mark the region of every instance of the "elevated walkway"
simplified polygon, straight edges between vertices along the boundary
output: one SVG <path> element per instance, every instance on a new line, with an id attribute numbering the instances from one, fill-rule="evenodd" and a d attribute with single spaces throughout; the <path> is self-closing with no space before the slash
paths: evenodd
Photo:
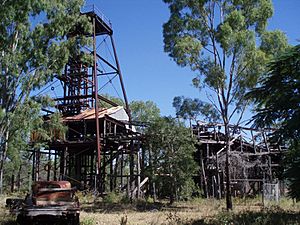
<path id="1" fill-rule="evenodd" d="M 94 5 L 88 5 L 84 7 L 83 7 L 81 11 L 82 14 L 90 16 L 91 18 L 95 18 L 96 26 L 96 36 L 101 35 L 112 35 L 113 33 L 112 27 L 109 19 Z"/>

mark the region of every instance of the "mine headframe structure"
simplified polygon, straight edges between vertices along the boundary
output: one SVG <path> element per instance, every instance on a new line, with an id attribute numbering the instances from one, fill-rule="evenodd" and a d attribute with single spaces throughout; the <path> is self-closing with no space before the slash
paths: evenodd
<path id="1" fill-rule="evenodd" d="M 113 76 L 113 78 L 109 80 L 110 83 L 113 79 L 118 78 L 120 83 L 127 113 L 130 115 L 127 97 L 125 88 L 114 42 L 112 25 L 108 19 L 93 5 L 93 6 L 83 8 L 82 16 L 88 16 L 92 24 L 92 34 L 84 34 L 91 37 L 92 37 L 93 45 L 93 49 L 85 48 L 85 50 L 93 56 L 93 65 L 91 66 L 82 62 L 81 55 L 72 56 L 69 60 L 69 62 L 65 67 L 64 75 L 57 78 L 63 82 L 63 97 L 54 99 L 59 102 L 56 107 L 65 115 L 74 115 L 78 114 L 83 110 L 97 107 L 97 100 L 103 101 L 113 106 L 117 106 L 117 104 L 103 96 L 100 95 L 99 80 L 98 82 L 99 77 L 108 76 Z M 97 51 L 102 42 L 106 43 L 110 41 L 111 47 L 113 51 L 113 62 L 110 61 L 103 56 Z M 69 36 L 75 36 L 84 33 L 79 25 Z M 97 43 L 99 37 L 105 37 L 101 43 Z M 110 69 L 110 71 L 104 71 L 103 65 Z"/>
<path id="2" fill-rule="evenodd" d="M 39 180 L 42 173 L 47 173 L 47 180 L 68 180 L 78 187 L 84 189 L 90 189 L 102 193 L 109 191 L 126 191 L 139 194 L 139 190 L 135 190 L 139 185 L 140 178 L 139 158 L 137 154 L 141 147 L 141 136 L 132 125 L 131 120 L 129 107 L 113 37 L 113 30 L 111 24 L 105 17 L 95 6 L 85 8 L 81 14 L 88 17 L 92 24 L 93 30 L 92 34 L 85 34 L 93 39 L 93 49 L 84 49 L 92 55 L 93 61 L 92 67 L 81 60 L 80 55 L 72 56 L 65 67 L 64 74 L 58 78 L 62 84 L 62 89 L 63 97 L 59 98 L 55 98 L 57 108 L 63 116 L 63 122 L 67 128 L 67 134 L 63 137 L 58 136 L 48 143 L 49 149 L 34 149 L 32 156 L 33 165 L 32 174 L 32 180 Z M 101 94 L 101 87 L 99 87 L 99 79 L 105 76 L 110 80 L 103 85 L 110 83 L 114 79 L 118 79 L 124 99 L 125 107 L 121 106 L 110 100 Z M 108 39 L 113 52 L 111 55 L 113 60 L 106 59 L 98 49 L 99 45 Z M 99 102 L 105 102 L 112 107 L 104 108 L 99 106 Z M 49 161 L 49 166 L 42 167 L 41 159 Z M 71 35 L 76 35 L 82 32 L 79 26 Z M 104 40 L 98 45 L 97 41 L 100 36 Z M 33 143 L 39 137 L 33 137 L 32 139 Z"/>
<path id="3" fill-rule="evenodd" d="M 286 152 L 286 146 L 280 145 L 278 141 L 272 140 L 269 135 L 274 130 L 262 129 L 256 129 L 245 127 L 230 125 L 231 136 L 229 158 L 230 176 L 231 186 L 234 195 L 254 195 L 260 193 L 264 182 L 274 182 L 281 178 L 282 168 L 280 164 L 284 153 Z M 215 197 L 220 198 L 225 196 L 226 180 L 225 166 L 226 150 L 226 138 L 224 132 L 224 125 L 215 123 L 207 123 L 199 121 L 193 128 L 193 134 L 197 139 L 199 143 L 195 157 L 201 168 L 199 177 L 195 178 L 199 186 L 204 190 L 204 194 L 208 197 Z"/>

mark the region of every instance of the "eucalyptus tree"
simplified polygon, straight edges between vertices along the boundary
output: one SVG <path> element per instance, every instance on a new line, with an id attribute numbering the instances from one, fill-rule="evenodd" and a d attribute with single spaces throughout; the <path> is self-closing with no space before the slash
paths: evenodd
<path id="1" fill-rule="evenodd" d="M 182 67 L 188 67 L 195 72 L 195 76 L 193 80 L 193 85 L 197 88 L 201 88 L 206 91 L 207 98 L 209 102 L 214 108 L 218 110 L 225 127 L 225 133 L 227 138 L 226 145 L 226 195 L 227 209 L 232 209 L 232 204 L 230 187 L 229 166 L 230 136 L 229 124 L 235 121 L 236 125 L 240 123 L 244 112 L 248 104 L 244 97 L 245 94 L 250 88 L 255 86 L 259 77 L 265 72 L 265 64 L 276 54 L 283 51 L 288 45 L 285 35 L 280 31 L 266 31 L 267 22 L 273 13 L 273 8 L 271 0 L 162 0 L 169 5 L 170 17 L 163 27 L 164 43 L 164 49 L 177 64 Z"/>
<path id="2" fill-rule="evenodd" d="M 173 203 L 177 199 L 190 197 L 195 186 L 194 184 L 193 177 L 198 171 L 197 164 L 194 159 L 194 153 L 196 150 L 195 146 L 196 141 L 191 134 L 189 129 L 184 126 L 184 124 L 173 118 L 169 117 L 158 117 L 151 122 L 149 127 L 146 128 L 145 133 L 145 147 L 149 149 L 152 155 L 150 165 L 150 171 L 149 175 L 152 181 L 156 183 L 161 195 L 160 197 L 170 196 L 170 203 Z"/>
<path id="3" fill-rule="evenodd" d="M 27 122 L 17 124 L 17 118 L 33 110 L 31 107 L 40 107 L 40 104 L 33 104 L 28 107 L 28 104 L 35 100 L 30 97 L 32 92 L 40 88 L 53 79 L 54 75 L 60 75 L 71 54 L 77 53 L 81 49 L 78 47 L 89 43 L 88 37 L 78 37 L 69 35 L 73 31 L 75 27 L 81 27 L 86 34 L 91 28 L 87 17 L 80 15 L 80 8 L 84 1 L 82 0 L 59 0 L 55 1 L 49 0 L 5 0 L 0 3 L 1 8 L 0 15 L 0 91 L 0 151 L 1 155 L 0 160 L 0 191 L 2 191 L 3 165 L 6 158 L 10 141 L 15 138 L 18 133 L 27 129 Z"/>
<path id="4" fill-rule="evenodd" d="M 200 100 L 201 99 L 195 98 L 194 99 L 183 97 L 185 96 L 178 96 L 173 98 L 173 107 L 175 108 L 176 112 L 176 116 L 180 118 L 180 117 L 186 120 L 189 120 L 190 124 L 190 128 L 192 125 L 192 121 L 197 122 L 197 121 L 201 115 L 205 119 L 203 120 L 207 120 L 210 122 L 216 122 L 220 119 L 220 115 L 218 111 L 210 104 Z"/>
<path id="5" fill-rule="evenodd" d="M 150 123 L 154 121 L 158 118 L 160 117 L 160 110 L 156 104 L 152 101 L 148 100 L 149 101 L 131 101 L 129 105 L 130 109 L 131 115 L 133 122 L 140 123 L 141 123 L 142 126 L 141 127 L 137 127 L 138 131 L 142 132 L 144 129 L 143 127 Z"/>

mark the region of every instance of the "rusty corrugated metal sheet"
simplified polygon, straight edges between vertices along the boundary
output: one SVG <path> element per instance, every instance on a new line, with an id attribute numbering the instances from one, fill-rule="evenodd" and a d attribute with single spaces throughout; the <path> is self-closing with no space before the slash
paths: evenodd
<path id="1" fill-rule="evenodd" d="M 74 116 L 66 117 L 62 120 L 66 121 L 75 121 L 91 119 L 95 119 L 95 109 L 88 109 L 79 114 Z M 114 107 L 107 109 L 101 109 L 99 112 L 99 118 L 103 118 L 105 115 L 109 115 L 114 113 L 124 108 L 121 106 L 116 106 L 118 107 Z"/>

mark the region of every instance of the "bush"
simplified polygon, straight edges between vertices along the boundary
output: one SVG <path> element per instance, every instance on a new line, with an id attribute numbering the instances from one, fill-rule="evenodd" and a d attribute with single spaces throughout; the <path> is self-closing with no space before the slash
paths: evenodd
<path id="1" fill-rule="evenodd" d="M 80 223 L 80 225 L 95 225 L 96 224 L 93 218 L 87 218 L 83 219 Z"/>
<path id="2" fill-rule="evenodd" d="M 111 192 L 109 193 L 105 196 L 103 198 L 103 202 L 106 203 L 111 203 L 109 204 L 116 203 L 120 203 L 123 196 L 122 195 L 115 192 Z"/>

